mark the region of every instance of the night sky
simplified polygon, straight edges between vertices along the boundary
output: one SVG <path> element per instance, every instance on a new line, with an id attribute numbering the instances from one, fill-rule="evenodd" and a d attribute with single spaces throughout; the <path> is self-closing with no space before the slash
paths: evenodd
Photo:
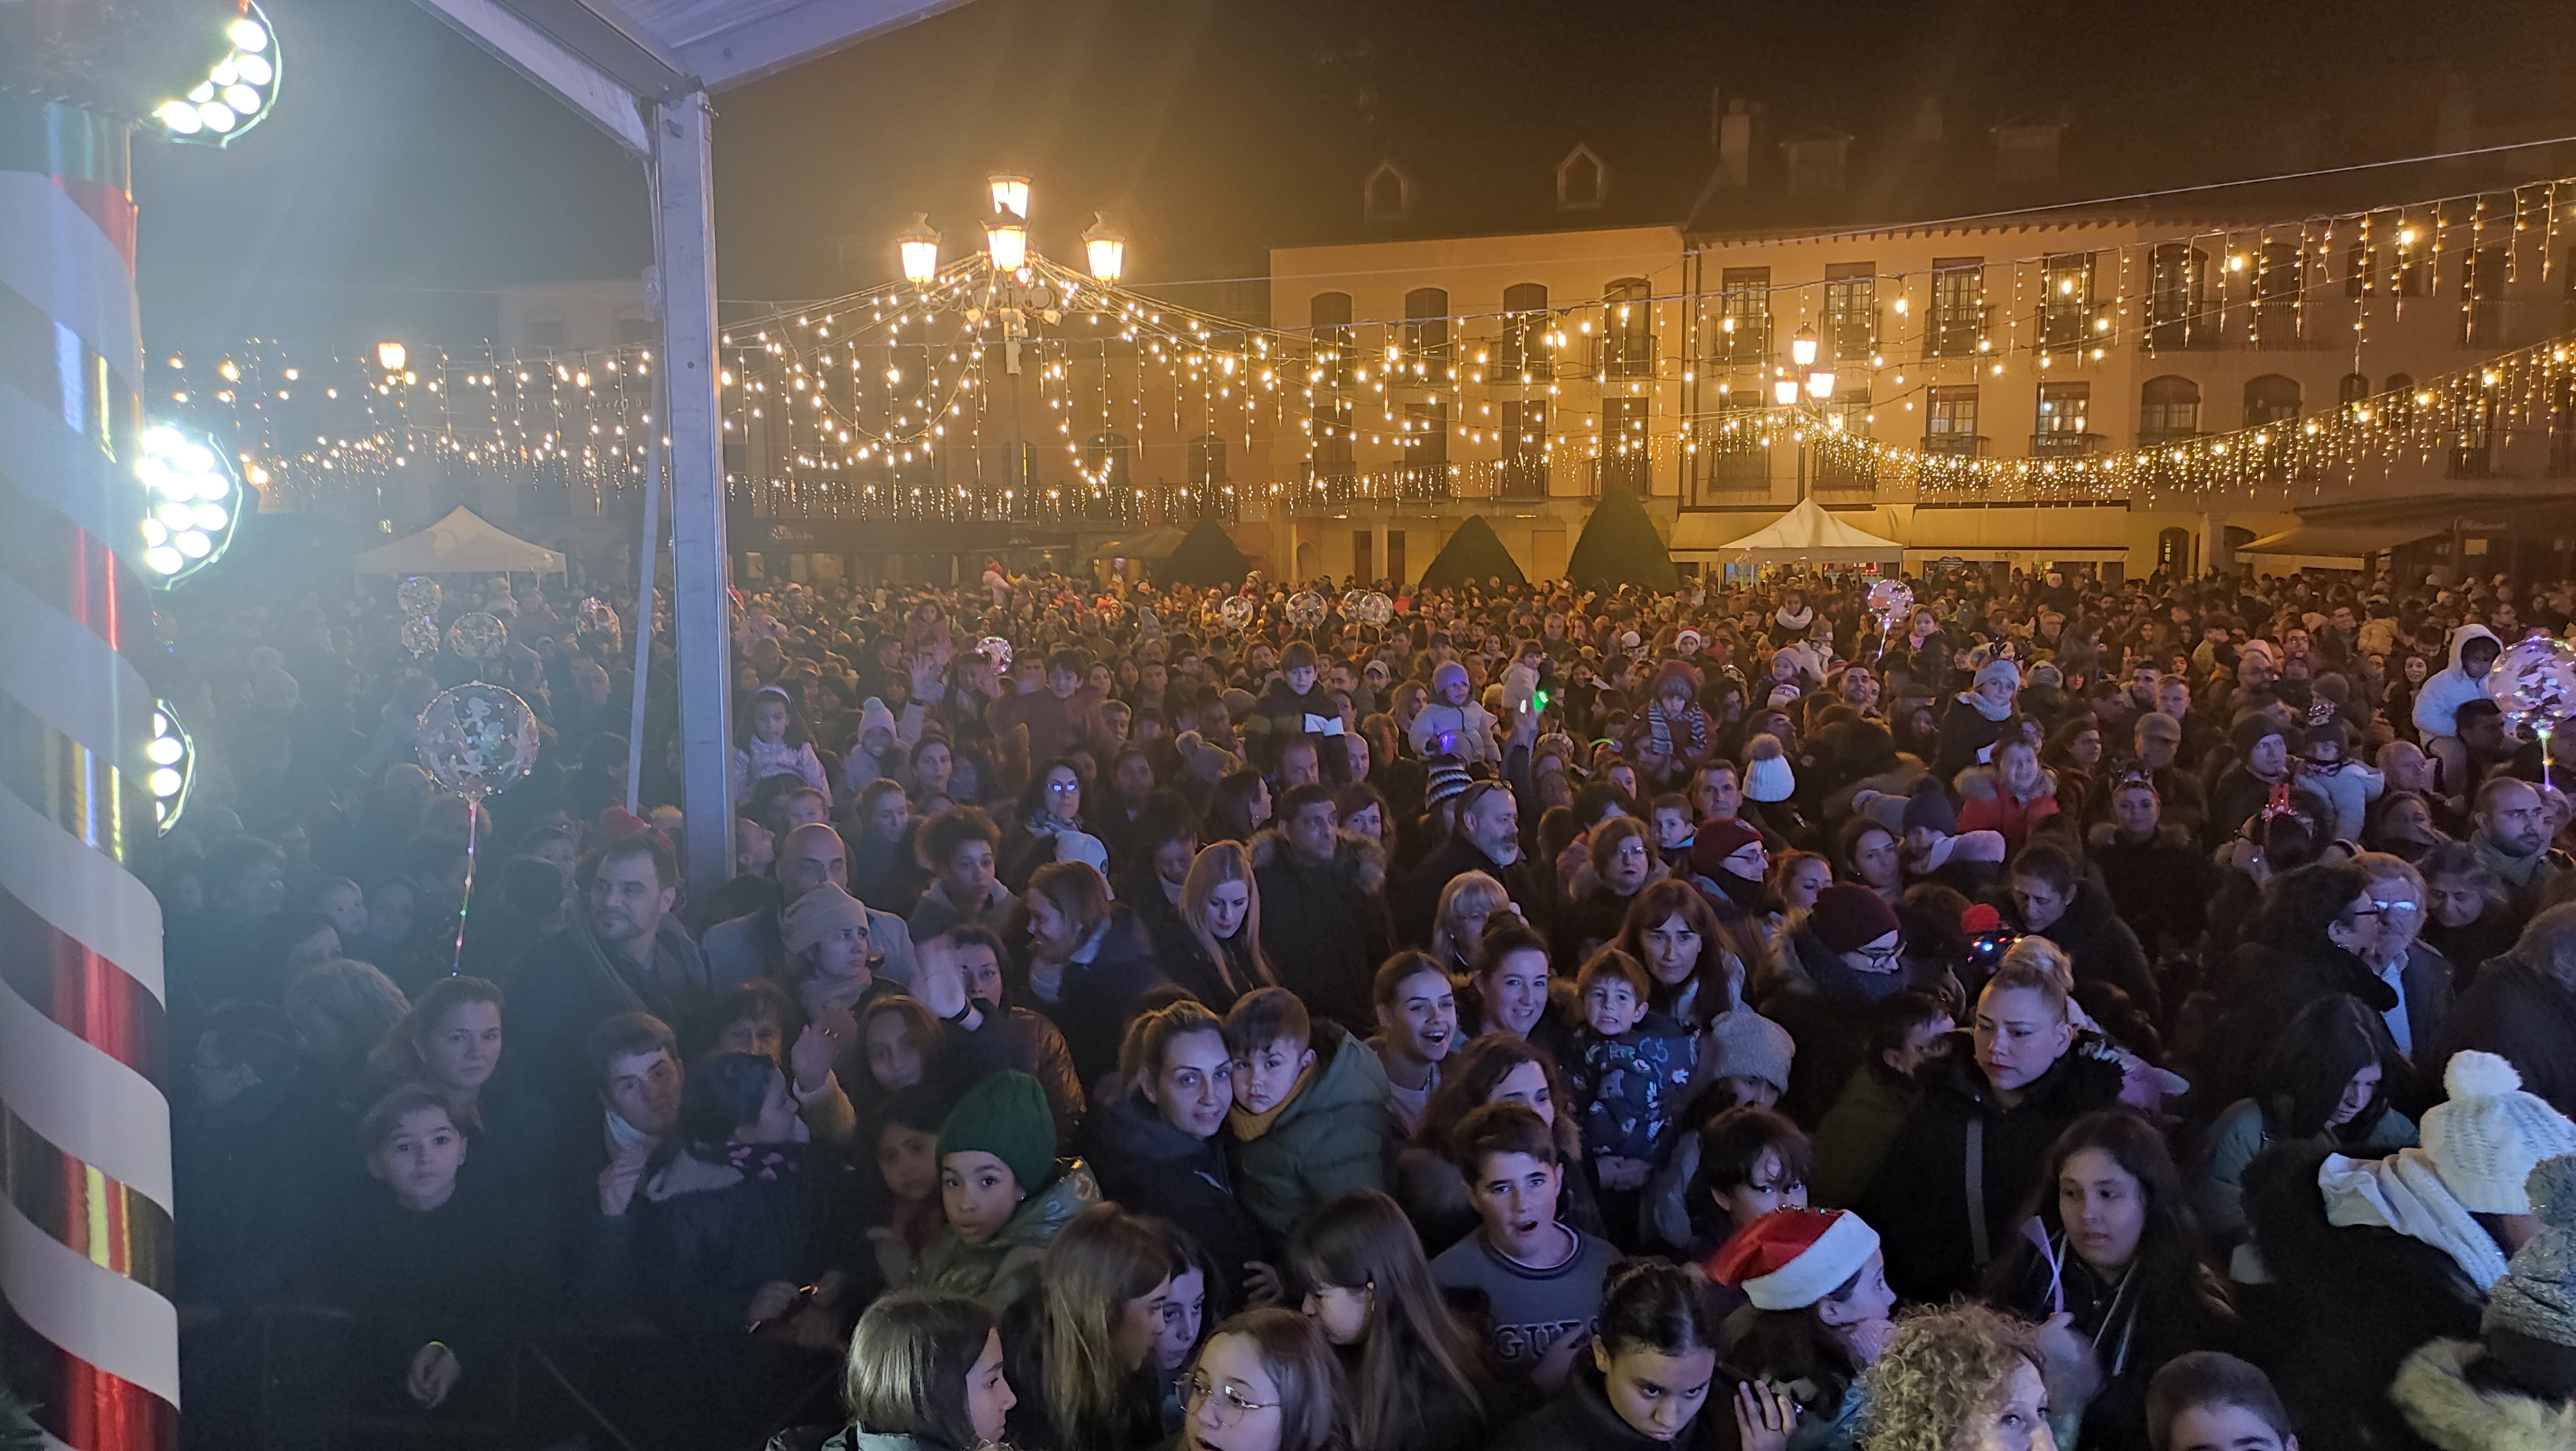
<path id="1" fill-rule="evenodd" d="M 1007 163 L 1035 177 L 1037 245 L 1063 256 L 1098 208 L 1134 236 L 1130 275 L 1147 279 L 1258 275 L 1267 245 L 1359 238 L 1358 181 L 1380 156 L 1399 159 L 1459 229 L 1564 225 L 1520 201 L 1575 139 L 1604 151 L 1644 211 L 1678 222 L 1711 168 L 1711 92 L 1760 102 L 1770 138 L 1826 126 L 1855 136 L 1849 215 L 1894 222 L 2013 198 L 1930 195 L 1872 147 L 1908 130 L 1931 98 L 1960 146 L 2009 120 L 2067 123 L 2060 201 L 2421 154 L 2442 134 L 2487 144 L 2576 134 L 2576 7 L 2559 0 L 2484 0 L 2472 5 L 2181 0 L 2131 7 L 2076 0 L 1540 3 L 1536 0 L 981 0 L 718 100 L 719 258 L 728 300 L 823 297 L 870 285 L 892 271 L 891 233 L 921 210 L 959 247 L 975 243 L 983 174 Z M 386 332 L 463 343 L 491 329 L 493 286 L 635 274 L 651 260 L 641 171 L 603 137 L 409 0 L 269 0 L 287 57 L 278 113 L 228 152 L 137 142 L 146 332 L 156 346 L 203 346 L 250 334 L 352 344 Z M 2385 201 L 2463 188 L 2418 172 L 2370 194 Z M 2479 175 L 2537 175 L 2543 160 L 2527 152 Z M 1711 225 L 1779 221 L 1756 209 Z"/>

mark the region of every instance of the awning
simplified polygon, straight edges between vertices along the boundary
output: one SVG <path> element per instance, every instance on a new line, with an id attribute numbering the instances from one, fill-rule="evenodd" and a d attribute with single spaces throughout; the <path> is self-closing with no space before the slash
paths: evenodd
<path id="1" fill-rule="evenodd" d="M 1668 545 L 1669 552 L 1713 554 L 1770 563 L 1801 561 L 1825 563 L 1893 562 L 1902 556 L 1905 546 L 1849 524 L 1830 514 L 1811 497 L 1759 529 L 1745 533 L 1739 516 L 1684 512 Z"/>
<path id="2" fill-rule="evenodd" d="M 354 570 L 363 574 L 425 574 L 471 572 L 560 572 L 566 567 L 562 554 L 506 533 L 461 505 L 437 523 L 419 533 L 356 556 Z"/>
<path id="3" fill-rule="evenodd" d="M 2304 522 L 2238 547 L 2236 553 L 2330 557 L 2366 558 L 2419 540 L 2448 533 L 2448 521 L 2415 520 L 2380 524 Z"/>

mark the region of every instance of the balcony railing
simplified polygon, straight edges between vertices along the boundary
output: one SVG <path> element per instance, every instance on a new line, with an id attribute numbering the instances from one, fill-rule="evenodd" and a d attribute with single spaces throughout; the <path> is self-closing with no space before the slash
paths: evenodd
<path id="1" fill-rule="evenodd" d="M 2081 456 L 2099 452 L 2107 441 L 2106 436 L 2094 433 L 2056 430 L 2033 433 L 2030 440 L 2030 452 L 2032 457 L 2060 457 Z"/>
<path id="2" fill-rule="evenodd" d="M 1923 451 L 1929 453 L 1968 457 L 1982 456 L 1989 439 L 1982 435 L 1955 433 L 1926 434 L 1923 440 Z"/>

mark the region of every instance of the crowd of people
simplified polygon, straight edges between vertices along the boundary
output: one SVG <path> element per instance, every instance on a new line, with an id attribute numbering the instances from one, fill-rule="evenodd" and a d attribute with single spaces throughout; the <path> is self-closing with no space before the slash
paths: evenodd
<path id="1" fill-rule="evenodd" d="M 184 1374 L 192 1445 L 386 1441 L 1052 1451 L 1555 1451 L 1562 1446 L 1960 1451 L 2576 1445 L 2576 878 L 2550 737 L 2500 713 L 2484 677 L 2510 641 L 2570 629 L 2576 585 L 1953 572 L 1882 620 L 1860 576 L 1592 591 L 1561 582 L 1394 592 L 1392 618 L 1327 588 L 1321 620 L 1263 581 L 1215 592 L 1009 574 L 997 563 L 962 588 L 769 585 L 737 608 L 730 881 L 683 891 L 674 659 L 656 636 L 630 780 L 631 641 L 560 586 L 450 579 L 444 611 L 504 617 L 510 643 L 485 661 L 405 651 L 393 600 L 258 582 L 179 613 L 153 684 L 196 730 L 193 798 L 153 871 L 166 910 Z M 440 688 L 478 677 L 516 689 L 544 723 L 534 772 L 481 804 L 442 790 L 415 757 L 417 717 Z"/>

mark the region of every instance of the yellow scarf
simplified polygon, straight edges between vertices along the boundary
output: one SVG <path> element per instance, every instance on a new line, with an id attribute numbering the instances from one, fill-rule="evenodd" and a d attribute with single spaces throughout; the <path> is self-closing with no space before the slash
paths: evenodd
<path id="1" fill-rule="evenodd" d="M 1279 1115 L 1296 1100 L 1308 1084 L 1320 1065 L 1310 1064 L 1303 1069 L 1287 1094 L 1269 1110 L 1258 1114 L 1249 1113 L 1239 1106 L 1230 1109 L 1227 1121 L 1238 1142 L 1248 1143 L 1267 1133 Z"/>

